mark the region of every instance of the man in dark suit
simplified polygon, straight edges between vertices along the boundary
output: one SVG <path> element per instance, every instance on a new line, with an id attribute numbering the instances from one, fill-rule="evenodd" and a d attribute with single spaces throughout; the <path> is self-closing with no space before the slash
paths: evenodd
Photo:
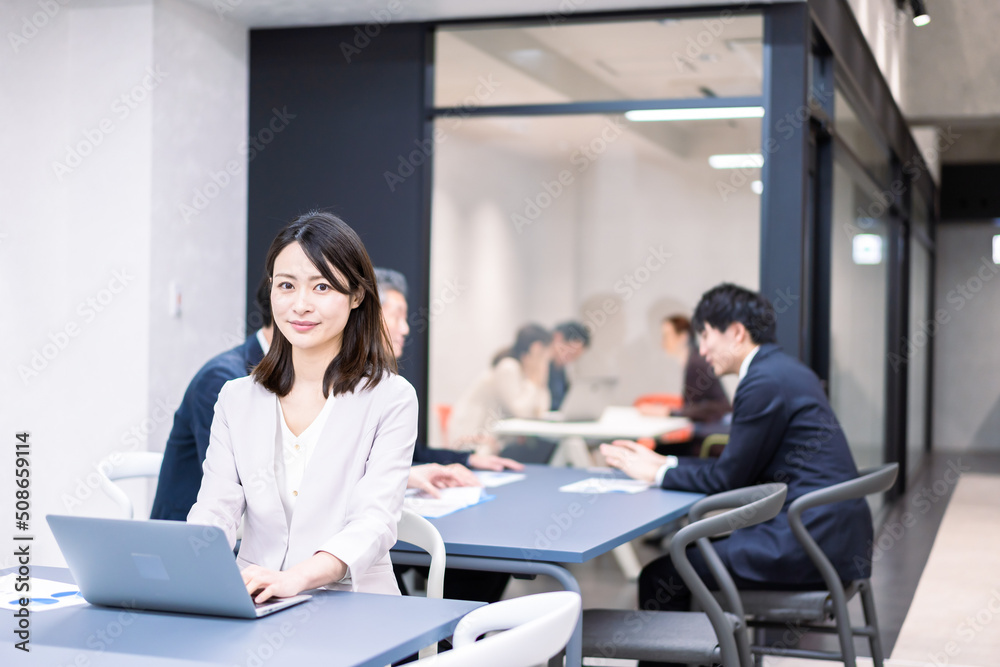
<path id="1" fill-rule="evenodd" d="M 202 468 L 209 442 L 215 404 L 223 386 L 227 381 L 246 376 L 261 361 L 271 340 L 272 324 L 269 281 L 263 280 L 258 287 L 256 301 L 265 325 L 239 345 L 212 358 L 199 370 L 188 386 L 181 403 L 175 414 L 171 431 L 167 441 L 150 518 L 156 519 L 184 521 L 197 496 L 202 481 Z"/>
<path id="2" fill-rule="evenodd" d="M 781 513 L 771 521 L 734 532 L 731 537 L 713 543 L 739 588 L 823 589 L 822 579 L 791 531 L 787 517 L 788 505 L 803 494 L 856 478 L 857 470 L 840 426 L 816 376 L 806 365 L 783 353 L 775 343 L 775 315 L 772 305 L 757 293 L 726 283 L 704 294 L 695 311 L 694 326 L 700 337 L 699 349 L 718 375 L 739 374 L 740 382 L 735 394 L 729 443 L 718 459 L 682 459 L 661 456 L 629 441 L 617 441 L 600 449 L 609 463 L 636 478 L 660 484 L 662 488 L 711 494 L 755 484 L 778 481 L 788 485 L 787 501 Z M 805 525 L 845 581 L 871 576 L 867 553 L 873 535 L 871 513 L 865 500 L 859 499 L 816 508 L 804 514 Z M 668 555 L 646 565 L 639 579 L 639 609 L 687 610 L 691 594 L 683 585 Z M 697 572 L 704 578 L 708 571 L 698 549 L 687 552 Z"/>
<path id="3" fill-rule="evenodd" d="M 551 399 L 551 410 L 555 411 L 559 410 L 570 387 L 566 369 L 568 365 L 576 361 L 590 345 L 590 333 L 582 323 L 575 321 L 566 321 L 554 327 L 552 340 L 553 354 L 549 369 L 549 387 Z"/>

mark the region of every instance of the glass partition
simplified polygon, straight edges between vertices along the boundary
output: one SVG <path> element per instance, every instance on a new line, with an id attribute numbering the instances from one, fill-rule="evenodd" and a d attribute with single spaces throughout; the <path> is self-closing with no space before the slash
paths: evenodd
<path id="1" fill-rule="evenodd" d="M 888 229 L 884 207 L 873 194 L 873 186 L 840 159 L 835 159 L 833 179 L 831 326 L 830 400 L 844 431 L 858 467 L 862 468 L 883 463 L 885 454 L 885 390 L 887 301 L 887 257 Z"/>
<path id="2" fill-rule="evenodd" d="M 907 411 L 907 476 L 911 476 L 922 463 L 927 443 L 927 393 L 929 349 L 938 325 L 935 321 L 930 306 L 931 253 L 922 239 L 927 236 L 929 225 L 927 204 L 916 189 L 913 193 L 909 247 L 910 255 L 910 276 L 909 327 L 906 350 L 908 363 Z"/>
<path id="3" fill-rule="evenodd" d="M 441 140 L 435 156 L 431 246 L 430 313 L 410 326 L 430 326 L 430 403 L 453 405 L 490 364 L 497 351 L 512 344 L 517 327 L 533 321 L 549 328 L 570 318 L 584 323 L 592 333 L 592 346 L 571 368 L 572 377 L 613 379 L 612 403 L 629 406 L 641 393 L 679 393 L 683 368 L 661 350 L 660 320 L 677 312 L 690 316 L 702 292 L 725 280 L 757 289 L 759 269 L 759 167 L 716 169 L 709 164 L 711 156 L 760 152 L 761 120 L 631 123 L 621 116 L 579 115 L 571 116 L 469 118 L 457 125 L 449 117 L 437 120 Z M 431 445 L 441 442 L 432 428 Z"/>

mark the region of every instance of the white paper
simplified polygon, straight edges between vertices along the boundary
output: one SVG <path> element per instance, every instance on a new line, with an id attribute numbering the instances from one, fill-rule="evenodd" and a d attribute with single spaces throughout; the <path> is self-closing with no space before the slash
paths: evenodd
<path id="1" fill-rule="evenodd" d="M 570 493 L 599 494 L 604 493 L 638 493 L 649 488 L 650 484 L 639 480 L 599 478 L 589 478 L 559 487 L 560 491 Z"/>
<path id="2" fill-rule="evenodd" d="M 79 588 L 75 585 L 34 577 L 30 577 L 30 592 L 17 591 L 15 587 L 18 583 L 16 574 L 11 573 L 0 578 L 0 608 L 11 610 L 16 610 L 20 608 L 20 598 L 28 596 L 31 600 L 28 610 L 32 613 L 71 606 L 86 604 L 85 600 L 79 593 Z"/>
<path id="3" fill-rule="evenodd" d="M 475 474 L 485 488 L 491 488 L 505 485 L 523 480 L 527 476 L 523 473 L 506 472 L 496 471 L 476 471 Z"/>
<path id="4" fill-rule="evenodd" d="M 482 487 L 455 487 L 451 488 L 439 489 L 440 499 L 433 498 L 421 492 L 416 494 L 408 495 L 404 499 L 404 506 L 426 518 L 437 518 L 476 504 L 480 502 L 482 494 Z"/>

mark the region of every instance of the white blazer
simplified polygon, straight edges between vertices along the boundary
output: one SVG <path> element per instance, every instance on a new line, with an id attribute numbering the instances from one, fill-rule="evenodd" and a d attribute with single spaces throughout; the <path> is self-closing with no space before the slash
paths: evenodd
<path id="1" fill-rule="evenodd" d="M 240 519 L 246 511 L 243 537 L 237 562 L 241 569 L 251 564 L 274 570 L 287 569 L 324 550 L 343 561 L 349 568 L 349 579 L 326 588 L 377 593 L 399 594 L 388 552 L 394 544 L 417 431 L 418 409 L 415 391 L 403 377 L 388 373 L 376 387 L 364 390 L 364 378 L 353 392 L 337 396 L 305 471 L 289 526 L 278 492 L 275 476 L 277 424 L 277 397 L 248 376 L 227 382 L 219 395 L 203 470 L 204 475 L 197 499 L 187 518 L 187 522 L 220 527 L 233 548 Z"/>

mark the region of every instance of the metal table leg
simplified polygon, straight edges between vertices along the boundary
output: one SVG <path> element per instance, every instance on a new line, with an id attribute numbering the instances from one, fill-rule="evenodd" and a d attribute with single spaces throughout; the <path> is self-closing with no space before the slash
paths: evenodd
<path id="1" fill-rule="evenodd" d="M 523 560 L 513 560 L 471 556 L 459 556 L 447 555 L 446 566 L 451 568 L 533 575 L 544 575 L 554 578 L 565 590 L 580 593 L 580 587 L 574 576 L 563 566 L 555 563 Z M 566 648 L 566 667 L 581 667 L 582 663 L 582 613 Z M 423 552 L 398 551 L 394 550 L 390 553 L 393 564 L 424 566 L 429 565 L 430 559 L 429 555 Z"/>

